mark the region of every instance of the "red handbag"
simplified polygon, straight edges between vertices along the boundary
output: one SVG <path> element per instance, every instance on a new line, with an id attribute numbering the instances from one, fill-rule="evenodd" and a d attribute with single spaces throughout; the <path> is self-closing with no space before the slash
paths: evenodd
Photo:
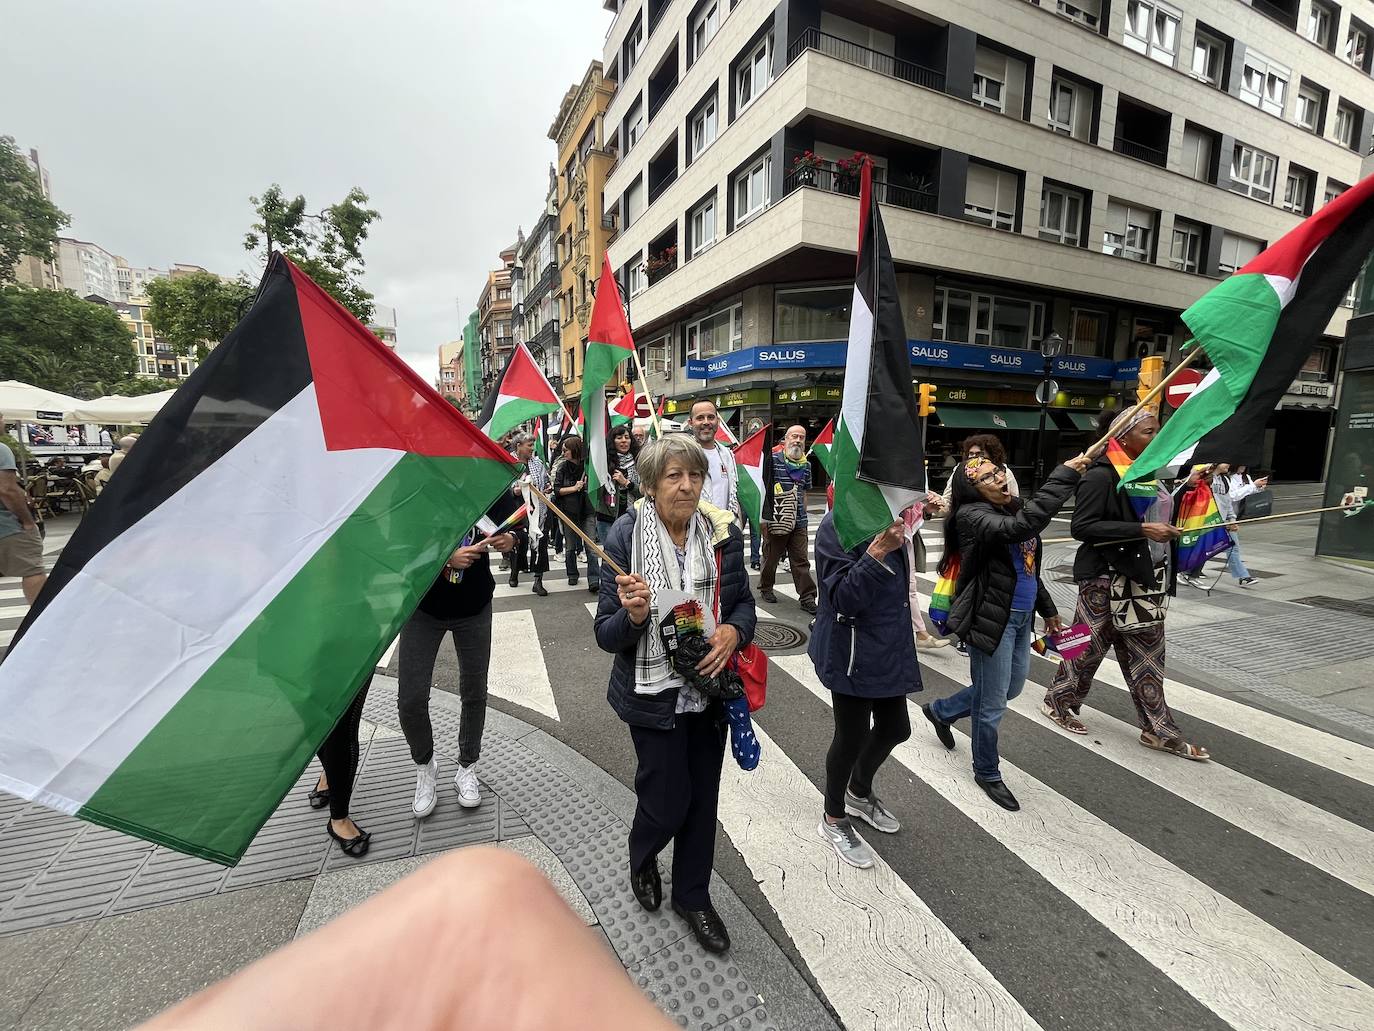
<path id="1" fill-rule="evenodd" d="M 756 712 L 766 704 L 767 683 L 769 666 L 767 654 L 753 642 L 737 650 L 731 661 L 743 684 L 750 712 Z M 721 555 L 716 551 L 717 578 L 714 616 L 718 626 L 720 622 L 719 612 L 721 577 Z"/>

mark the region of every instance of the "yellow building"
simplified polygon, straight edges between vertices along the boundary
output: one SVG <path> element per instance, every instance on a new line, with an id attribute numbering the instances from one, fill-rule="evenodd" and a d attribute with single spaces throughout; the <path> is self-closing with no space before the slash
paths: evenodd
<path id="1" fill-rule="evenodd" d="M 568 90 L 548 134 L 558 147 L 559 303 L 564 394 L 570 397 L 579 395 L 594 287 L 601 270 L 603 255 L 616 230 L 614 216 L 603 216 L 602 194 L 604 183 L 617 158 L 615 152 L 608 149 L 603 117 L 617 84 L 604 77 L 602 63 L 593 60 L 582 80 Z"/>

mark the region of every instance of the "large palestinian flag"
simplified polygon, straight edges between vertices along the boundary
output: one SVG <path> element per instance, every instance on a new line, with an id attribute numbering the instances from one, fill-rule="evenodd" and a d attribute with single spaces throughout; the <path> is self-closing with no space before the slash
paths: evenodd
<path id="1" fill-rule="evenodd" d="M 1374 246 L 1374 177 L 1369 177 L 1334 199 L 1189 307 L 1181 317 L 1214 367 L 1133 463 L 1125 479 L 1136 480 L 1180 462 L 1254 464 L 1261 462 L 1265 424 L 1326 328 Z"/>
<path id="2" fill-rule="evenodd" d="M 923 439 L 912 385 L 908 345 L 896 287 L 895 269 L 872 184 L 872 164 L 864 161 L 860 189 L 858 258 L 840 420 L 834 434 L 834 524 L 843 548 L 851 549 L 892 523 L 903 509 L 924 496 Z"/>
<path id="3" fill-rule="evenodd" d="M 737 447 L 734 456 L 739 474 L 738 481 L 738 498 L 745 517 L 758 533 L 763 533 L 762 523 L 772 519 L 774 467 L 771 444 L 772 425 L 767 423 Z"/>
<path id="4" fill-rule="evenodd" d="M 293 264 L 274 254 L 253 308 L 163 408 L 69 542 L 0 668 L 0 787 L 29 800 L 204 858 L 233 865 L 298 777 L 465 532 L 514 478 L 510 459 Z"/>
<path id="5" fill-rule="evenodd" d="M 592 310 L 583 368 L 581 411 L 586 419 L 586 445 L 589 494 L 596 499 L 611 490 L 607 448 L 609 415 L 606 398 L 606 386 L 615 381 L 617 369 L 625 361 L 633 358 L 634 346 L 608 256 L 605 256 Z"/>
<path id="6" fill-rule="evenodd" d="M 559 410 L 561 406 L 558 396 L 522 341 L 513 350 L 500 377 L 486 399 L 479 421 L 484 433 L 496 440 L 511 430 L 536 417 Z"/>
<path id="7" fill-rule="evenodd" d="M 832 418 L 817 436 L 812 445 L 811 450 L 823 467 L 828 475 L 833 478 L 833 459 L 834 421 Z"/>

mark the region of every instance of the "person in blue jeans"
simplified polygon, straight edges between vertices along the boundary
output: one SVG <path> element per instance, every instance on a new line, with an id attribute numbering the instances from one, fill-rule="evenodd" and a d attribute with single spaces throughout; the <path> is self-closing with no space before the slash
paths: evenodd
<path id="1" fill-rule="evenodd" d="M 968 647 L 972 684 L 953 695 L 921 707 L 945 748 L 955 748 L 951 723 L 969 717 L 975 782 L 1001 807 L 1015 812 L 1021 806 L 1005 784 L 999 769 L 998 728 L 1008 703 L 1021 693 L 1027 674 L 1036 611 L 1044 617 L 1047 633 L 1064 627 L 1041 577 L 1041 534 L 1071 494 L 1091 459 L 1085 454 L 1056 469 L 1032 498 L 1019 499 L 1010 492 L 1006 469 L 983 456 L 973 457 L 955 471 L 940 571 L 945 576 L 957 559 L 959 566 L 948 626 Z"/>

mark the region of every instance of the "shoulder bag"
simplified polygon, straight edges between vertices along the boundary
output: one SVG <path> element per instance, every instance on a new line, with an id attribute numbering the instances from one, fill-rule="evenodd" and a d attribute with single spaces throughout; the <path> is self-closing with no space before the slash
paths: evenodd
<path id="1" fill-rule="evenodd" d="M 1112 574 L 1110 584 L 1110 613 L 1113 626 L 1119 633 L 1131 633 L 1148 631 L 1163 623 L 1168 608 L 1169 598 L 1167 591 L 1169 570 L 1167 561 L 1154 567 L 1157 587 L 1152 589 L 1138 583 L 1119 573 Z"/>

